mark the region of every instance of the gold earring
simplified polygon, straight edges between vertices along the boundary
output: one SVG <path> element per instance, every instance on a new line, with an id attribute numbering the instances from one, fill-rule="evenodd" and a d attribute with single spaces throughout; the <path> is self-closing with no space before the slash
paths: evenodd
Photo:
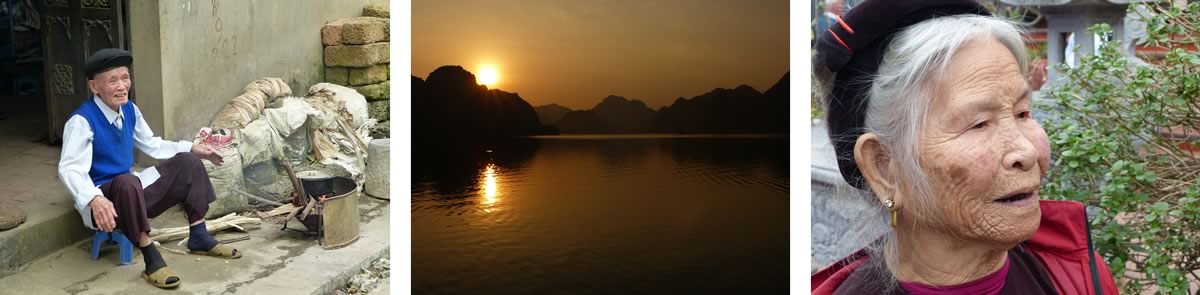
<path id="1" fill-rule="evenodd" d="M 895 228 L 897 223 L 897 208 L 895 208 L 895 204 L 893 199 L 889 198 L 884 203 L 884 204 L 889 210 L 891 214 L 891 221 L 890 223 L 891 227 Z"/>

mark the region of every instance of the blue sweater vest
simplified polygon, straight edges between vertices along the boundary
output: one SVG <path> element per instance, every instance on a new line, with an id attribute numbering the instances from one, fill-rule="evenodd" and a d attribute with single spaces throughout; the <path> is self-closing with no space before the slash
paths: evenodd
<path id="1" fill-rule="evenodd" d="M 109 182 L 118 175 L 129 173 L 133 165 L 134 153 L 133 135 L 137 120 L 133 102 L 129 102 L 120 107 L 123 120 L 121 130 L 108 121 L 100 107 L 108 107 L 95 104 L 94 98 L 89 98 L 73 114 L 82 116 L 89 124 L 93 132 L 92 149 L 92 161 L 89 175 L 95 185 L 99 186 Z"/>

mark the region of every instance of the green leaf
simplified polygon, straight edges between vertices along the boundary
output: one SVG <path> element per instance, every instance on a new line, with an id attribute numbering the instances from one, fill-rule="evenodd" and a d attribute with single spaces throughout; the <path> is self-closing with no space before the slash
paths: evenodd
<path id="1" fill-rule="evenodd" d="M 1150 207 L 1156 212 L 1163 212 L 1167 210 L 1170 206 L 1171 205 L 1165 202 L 1160 201 L 1155 203 Z"/>
<path id="2" fill-rule="evenodd" d="M 1055 164 L 1048 171 L 1043 190 L 1047 198 L 1076 200 L 1102 209 L 1093 221 L 1096 251 L 1105 257 L 1114 273 L 1137 272 L 1145 275 L 1148 281 L 1128 281 L 1121 286 L 1122 294 L 1143 294 L 1152 285 L 1159 294 L 1188 293 L 1188 274 L 1200 272 L 1200 265 L 1190 261 L 1200 261 L 1200 245 L 1190 240 L 1200 235 L 1200 173 L 1195 173 L 1197 158 L 1184 151 L 1175 154 L 1173 147 L 1184 142 L 1158 136 L 1157 129 L 1184 125 L 1200 131 L 1200 54 L 1188 49 L 1200 43 L 1192 40 L 1200 40 L 1200 1 L 1187 1 L 1187 7 L 1167 5 L 1160 6 L 1165 12 L 1159 13 L 1154 4 L 1130 4 L 1131 16 L 1144 20 L 1147 34 L 1139 40 L 1165 49 L 1166 55 L 1145 57 L 1144 62 L 1126 56 L 1116 42 L 1104 42 L 1095 54 L 1084 55 L 1074 68 L 1056 64 L 1062 82 L 1042 89 L 1042 97 L 1051 119 L 1042 123 L 1051 144 Z M 1109 25 L 1097 24 L 1088 28 L 1092 32 L 1109 35 L 1114 29 Z"/>

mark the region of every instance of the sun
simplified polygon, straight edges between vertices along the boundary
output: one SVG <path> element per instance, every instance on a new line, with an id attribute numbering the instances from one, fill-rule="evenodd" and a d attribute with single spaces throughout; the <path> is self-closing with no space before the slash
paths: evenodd
<path id="1" fill-rule="evenodd" d="M 483 85 L 492 86 L 496 84 L 499 80 L 499 75 L 498 71 L 495 66 L 491 65 L 484 65 L 481 69 L 477 78 L 478 82 Z"/>

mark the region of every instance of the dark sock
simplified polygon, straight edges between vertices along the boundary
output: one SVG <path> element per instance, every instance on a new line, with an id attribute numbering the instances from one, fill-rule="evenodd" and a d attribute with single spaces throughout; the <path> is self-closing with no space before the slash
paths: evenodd
<path id="1" fill-rule="evenodd" d="M 144 247 L 140 247 L 146 266 L 145 274 L 150 274 L 162 268 L 167 266 L 165 262 L 160 253 L 154 245 L 155 244 L 151 244 Z"/>
<path id="2" fill-rule="evenodd" d="M 200 224 L 193 225 L 189 227 L 189 233 L 190 231 L 189 239 L 187 243 L 187 247 L 192 250 L 196 250 L 205 251 L 210 250 L 219 243 L 207 231 L 205 223 L 198 223 Z"/>

